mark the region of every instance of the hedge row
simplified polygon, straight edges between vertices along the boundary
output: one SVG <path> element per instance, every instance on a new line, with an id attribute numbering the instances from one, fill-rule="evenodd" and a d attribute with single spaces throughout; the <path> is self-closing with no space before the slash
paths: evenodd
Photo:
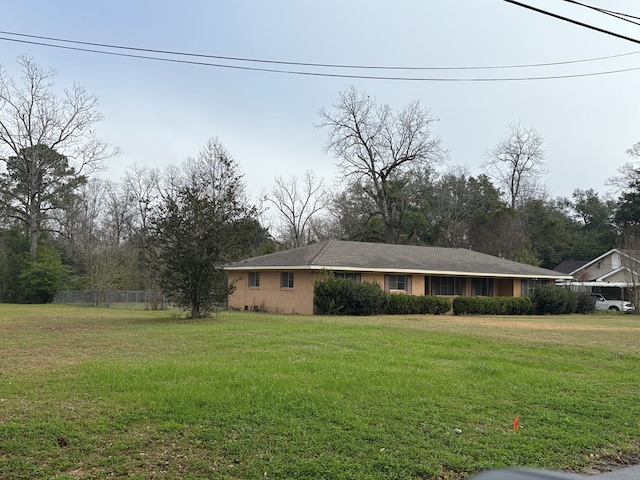
<path id="1" fill-rule="evenodd" d="M 397 314 L 432 314 L 437 315 L 444 314 L 451 310 L 452 306 L 450 299 L 440 297 L 423 295 L 421 296 L 405 294 L 388 294 L 388 299 L 384 313 L 392 315 Z"/>
<path id="2" fill-rule="evenodd" d="M 405 294 L 390 294 L 385 292 L 378 283 L 358 282 L 348 279 L 338 278 L 330 273 L 317 278 L 314 287 L 314 304 L 319 314 L 330 315 L 350 315 L 357 316 L 381 314 L 444 314 L 452 309 L 455 315 L 508 315 L 549 314 L 587 313 L 594 310 L 595 306 L 592 298 L 585 294 L 580 295 L 568 289 L 552 285 L 543 286 L 536 289 L 531 297 L 456 297 L 452 302 L 447 298 L 432 296 L 421 296 Z"/>
<path id="3" fill-rule="evenodd" d="M 569 289 L 552 285 L 546 285 L 537 288 L 531 297 L 457 297 L 453 302 L 453 308 L 454 314 L 461 315 L 511 315 L 544 314 L 556 314 L 588 313 L 595 310 L 595 303 L 589 294 L 575 292 Z"/>
<path id="4" fill-rule="evenodd" d="M 319 314 L 330 315 L 348 315 L 359 316 L 379 314 L 444 314 L 452 309 L 451 301 L 445 298 L 430 296 L 420 296 L 405 294 L 388 294 L 377 283 L 363 282 L 357 282 L 347 279 L 337 278 L 332 275 L 323 275 L 317 279 L 314 285 L 314 304 Z"/>
<path id="5" fill-rule="evenodd" d="M 456 297 L 453 301 L 453 312 L 457 315 L 526 315 L 532 313 L 532 299 L 529 297 L 490 297 L 475 296 L 471 297 Z"/>

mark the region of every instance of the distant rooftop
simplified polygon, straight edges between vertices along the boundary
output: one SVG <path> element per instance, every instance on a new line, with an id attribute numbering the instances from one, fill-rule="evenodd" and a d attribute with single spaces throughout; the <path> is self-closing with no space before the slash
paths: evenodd
<path id="1" fill-rule="evenodd" d="M 554 272 L 555 271 L 566 274 L 571 274 L 588 263 L 590 261 L 564 261 L 554 268 Z"/>

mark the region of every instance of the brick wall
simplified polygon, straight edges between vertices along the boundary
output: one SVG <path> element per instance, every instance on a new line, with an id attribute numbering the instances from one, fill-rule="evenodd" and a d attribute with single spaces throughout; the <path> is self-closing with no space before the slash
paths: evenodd
<path id="1" fill-rule="evenodd" d="M 292 271 L 294 275 L 294 288 L 281 288 L 281 271 L 260 271 L 260 287 L 249 287 L 248 282 L 249 271 L 229 271 L 229 282 L 236 281 L 236 291 L 229 296 L 228 303 L 229 308 L 241 310 L 256 310 L 275 313 L 286 313 L 313 314 L 313 281 L 316 273 L 305 271 Z"/>
<path id="2" fill-rule="evenodd" d="M 236 284 L 236 291 L 229 296 L 228 303 L 229 308 L 240 310 L 253 310 L 276 313 L 282 313 L 313 314 L 313 285 L 317 272 L 292 270 L 294 277 L 294 288 L 282 288 L 281 283 L 281 271 L 260 271 L 260 287 L 249 287 L 249 271 L 229 271 L 229 281 Z M 518 279 L 494 279 L 494 296 L 520 296 L 522 282 Z M 412 275 L 412 295 L 425 295 L 425 275 Z M 360 281 L 377 283 L 384 288 L 384 273 L 374 272 L 362 272 Z M 467 280 L 464 294 L 471 295 L 471 282 Z"/>

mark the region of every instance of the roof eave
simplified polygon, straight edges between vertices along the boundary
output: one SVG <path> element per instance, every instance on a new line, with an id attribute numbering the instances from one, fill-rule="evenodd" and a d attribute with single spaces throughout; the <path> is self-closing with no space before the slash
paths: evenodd
<path id="1" fill-rule="evenodd" d="M 284 270 L 289 271 L 319 271 L 323 270 L 336 271 L 383 273 L 429 275 L 452 276 L 479 277 L 508 278 L 528 278 L 563 280 L 571 280 L 574 278 L 570 275 L 536 274 L 530 274 L 475 272 L 428 270 L 385 268 L 370 268 L 322 265 L 286 266 L 282 265 L 260 266 L 252 265 L 254 266 L 230 266 L 225 269 L 229 270 L 250 271 L 280 271 Z"/>

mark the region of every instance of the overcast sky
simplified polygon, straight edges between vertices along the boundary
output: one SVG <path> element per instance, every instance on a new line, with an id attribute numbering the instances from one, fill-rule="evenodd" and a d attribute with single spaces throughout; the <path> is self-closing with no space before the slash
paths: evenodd
<path id="1" fill-rule="evenodd" d="M 374 66 L 435 67 L 487 67 L 564 62 L 609 57 L 601 60 L 540 67 L 466 70 L 389 70 L 322 68 L 180 57 L 185 60 L 250 67 L 330 74 L 441 79 L 403 81 L 297 75 L 155 61 L 60 49 L 0 39 L 0 62 L 11 75 L 19 76 L 16 56 L 27 53 L 42 65 L 58 69 L 57 86 L 62 88 L 76 82 L 98 96 L 105 119 L 96 129 L 99 136 L 123 151 L 117 158 L 109 160 L 107 175 L 119 179 L 131 164 L 163 167 L 196 155 L 210 137 L 217 136 L 239 162 L 251 193 L 256 195 L 272 186 L 274 176 L 299 176 L 309 169 L 333 183 L 337 173 L 334 159 L 322 149 L 328 133 L 315 127 L 320 108 L 330 108 L 342 90 L 350 85 L 397 110 L 416 99 L 439 119 L 433 129 L 449 152 L 449 165 L 467 167 L 473 175 L 479 174 L 484 152 L 504 138 L 508 121 L 534 127 L 543 136 L 548 174 L 546 181 L 552 196 L 569 196 L 576 188 L 606 191 L 605 181 L 630 159 L 624 151 L 640 140 L 640 44 L 613 37 L 528 10 L 501 0 L 227 0 L 148 0 L 70 1 L 25 0 L 3 2 L 0 31 L 148 49 L 288 62 Z M 640 27 L 559 0 L 521 0 L 532 5 L 640 40 Z M 590 4 L 640 17 L 640 3 L 636 0 L 583 0 Z M 511 78 L 575 76 L 541 80 L 498 80 Z M 0 37 L 17 40 L 41 41 L 4 33 Z M 119 50 L 120 53 L 167 57 L 167 55 Z M 458 81 L 462 79 L 493 79 L 489 81 Z"/>

